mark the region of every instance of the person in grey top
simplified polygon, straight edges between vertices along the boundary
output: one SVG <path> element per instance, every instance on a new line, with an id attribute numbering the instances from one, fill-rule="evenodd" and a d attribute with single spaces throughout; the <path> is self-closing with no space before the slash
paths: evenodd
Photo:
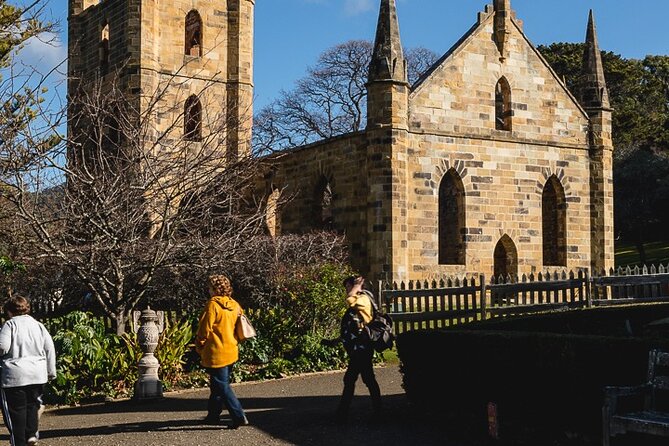
<path id="1" fill-rule="evenodd" d="M 55 351 L 52 338 L 44 326 L 29 315 L 30 311 L 30 302 L 25 298 L 18 295 L 9 299 L 4 305 L 4 311 L 9 320 L 5 322 L 0 330 L 0 347 L 1 369 L 0 376 L 3 418 L 10 434 L 10 442 L 12 446 L 35 445 L 38 440 L 38 416 L 45 383 L 56 376 Z"/>

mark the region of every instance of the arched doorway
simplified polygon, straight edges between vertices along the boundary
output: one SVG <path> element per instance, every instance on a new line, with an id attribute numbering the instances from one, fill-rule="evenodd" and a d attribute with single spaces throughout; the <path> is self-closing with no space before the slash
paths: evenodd
<path id="1" fill-rule="evenodd" d="M 505 278 L 509 275 L 515 278 L 518 273 L 518 255 L 516 247 L 513 241 L 506 233 L 498 242 L 494 251 L 494 274 L 495 278 L 499 278 L 500 275 Z"/>

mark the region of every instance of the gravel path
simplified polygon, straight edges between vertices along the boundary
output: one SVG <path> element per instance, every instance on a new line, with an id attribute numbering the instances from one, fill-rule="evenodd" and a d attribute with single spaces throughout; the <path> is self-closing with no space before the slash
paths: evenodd
<path id="1" fill-rule="evenodd" d="M 339 446 L 348 445 L 473 446 L 447 440 L 443 431 L 433 422 L 423 422 L 420 417 L 411 415 L 411 408 L 404 396 L 397 367 L 390 366 L 376 369 L 376 374 L 382 390 L 387 417 L 380 421 L 373 421 L 370 416 L 371 405 L 364 384 L 359 380 L 349 423 L 343 426 L 334 424 L 332 417 L 341 391 L 343 374 L 339 372 L 310 375 L 280 380 L 236 385 L 235 390 L 245 409 L 251 425 L 234 430 L 226 429 L 226 412 L 223 426 L 210 426 L 199 423 L 205 414 L 208 390 L 198 390 L 167 394 L 163 400 L 139 404 L 127 401 L 46 411 L 41 420 L 41 446 L 98 445 L 102 446 L 213 445 L 298 445 Z M 4 431 L 0 440 L 7 441 L 8 437 Z"/>

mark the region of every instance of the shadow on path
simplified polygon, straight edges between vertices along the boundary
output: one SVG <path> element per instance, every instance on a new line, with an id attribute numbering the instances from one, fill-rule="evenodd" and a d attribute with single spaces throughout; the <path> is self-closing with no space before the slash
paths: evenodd
<path id="1" fill-rule="evenodd" d="M 245 398 L 243 402 L 254 430 L 262 431 L 271 438 L 295 445 L 342 445 L 353 444 L 376 445 L 412 444 L 421 445 L 441 445 L 456 444 L 446 442 L 443 431 L 436 425 L 429 425 L 420 422 L 420 417 L 410 415 L 410 408 L 402 394 L 384 397 L 385 415 L 382 419 L 373 418 L 368 397 L 356 397 L 352 405 L 350 421 L 344 425 L 335 424 L 332 416 L 339 397 L 325 396 L 273 398 Z M 52 428 L 42 432 L 42 440 L 71 438 L 71 443 L 93 444 L 92 437 L 116 435 L 130 433 L 162 432 L 168 435 L 184 433 L 192 437 L 209 436 L 226 431 L 237 436 L 251 428 L 244 427 L 232 432 L 227 426 L 230 420 L 224 415 L 220 426 L 205 425 L 201 421 L 206 399 L 169 399 L 159 404 L 154 403 L 144 406 L 149 412 L 166 412 L 177 415 L 197 411 L 201 418 L 176 420 L 171 418 L 163 421 L 141 420 L 76 428 Z M 126 403 L 115 403 L 97 407 L 92 412 L 83 407 L 61 410 L 52 416 L 76 415 L 133 414 L 126 411 L 130 406 Z"/>
<path id="2" fill-rule="evenodd" d="M 383 392 L 384 414 L 381 418 L 374 418 L 371 409 L 371 402 L 362 383 L 358 382 L 357 395 L 353 400 L 349 422 L 344 425 L 335 424 L 333 416 L 342 387 L 342 373 L 309 376 L 234 387 L 246 411 L 251 425 L 235 430 L 227 428 L 230 421 L 225 411 L 220 426 L 205 425 L 201 421 L 205 414 L 207 390 L 171 394 L 162 400 L 138 404 L 128 401 L 59 409 L 47 412 L 41 423 L 43 446 L 53 446 L 86 444 L 100 446 L 126 446 L 183 445 L 196 446 L 244 444 L 262 445 L 333 446 L 357 445 L 384 446 L 403 444 L 421 446 L 479 446 L 479 443 L 448 440 L 444 425 L 417 414 L 408 402 L 401 388 L 401 378 L 396 367 L 376 371 Z"/>

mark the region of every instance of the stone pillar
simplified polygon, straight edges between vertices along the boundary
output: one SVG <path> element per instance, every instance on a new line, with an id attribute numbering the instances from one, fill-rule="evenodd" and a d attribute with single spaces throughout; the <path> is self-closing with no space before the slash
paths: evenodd
<path id="1" fill-rule="evenodd" d="M 611 141 L 611 110 L 596 111 L 589 111 L 591 117 L 590 132 L 591 143 L 590 154 L 590 186 L 591 230 L 591 266 L 593 274 L 599 274 L 604 270 L 608 270 L 614 267 L 615 260 L 614 237 L 614 207 L 613 174 L 613 147 Z"/>
<path id="2" fill-rule="evenodd" d="M 157 346 L 160 332 L 158 324 L 159 317 L 156 312 L 147 307 L 147 309 L 141 312 L 140 321 L 140 327 L 138 331 L 138 342 L 143 353 L 143 356 L 138 363 L 139 375 L 138 381 L 135 385 L 134 400 L 140 400 L 162 398 L 162 384 L 158 377 L 159 361 L 154 357 L 154 352 Z"/>
<path id="3" fill-rule="evenodd" d="M 381 280 L 392 281 L 407 280 L 407 251 L 407 178 L 408 109 L 409 85 L 407 75 L 407 64 L 403 54 L 395 0 L 381 0 L 374 49 L 369 69 L 367 120 L 367 173 L 368 201 L 367 222 L 368 278 L 373 281 Z"/>

